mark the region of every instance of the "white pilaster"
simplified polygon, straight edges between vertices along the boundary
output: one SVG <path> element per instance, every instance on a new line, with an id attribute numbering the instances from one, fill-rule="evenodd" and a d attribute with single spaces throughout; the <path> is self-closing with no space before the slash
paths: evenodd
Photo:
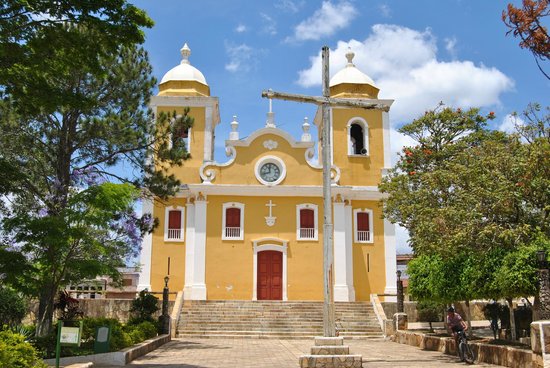
<path id="1" fill-rule="evenodd" d="M 213 137 L 213 126 L 212 122 L 213 116 L 213 109 L 209 106 L 205 106 L 205 119 L 204 142 L 204 152 L 203 161 L 213 161 L 213 150 L 214 146 Z"/>
<path id="2" fill-rule="evenodd" d="M 386 286 L 384 292 L 386 294 L 397 294 L 397 289 L 396 284 L 397 280 L 396 273 L 396 250 L 395 229 L 395 225 L 386 219 L 384 219 L 385 258 L 386 280 Z M 385 301 L 391 301 L 396 302 L 397 300 L 396 296 L 391 297 L 385 297 Z"/>
<path id="3" fill-rule="evenodd" d="M 200 193 L 195 202 L 195 239 L 193 273 L 193 280 L 191 290 L 191 300 L 206 300 L 207 292 L 205 282 L 205 271 L 206 249 L 206 226 L 207 202 L 205 197 Z"/>
<path id="4" fill-rule="evenodd" d="M 187 207 L 186 237 L 185 250 L 185 268 L 184 299 L 188 300 L 191 299 L 191 294 L 193 282 L 193 276 L 195 256 L 195 207 L 194 203 L 187 202 Z"/>
<path id="5" fill-rule="evenodd" d="M 352 208 L 351 203 L 345 205 L 345 223 L 346 245 L 346 281 L 348 286 L 349 294 L 349 301 L 355 301 L 354 281 L 353 272 L 353 230 L 352 223 L 353 225 Z"/>
<path id="6" fill-rule="evenodd" d="M 335 276 L 334 291 L 334 301 L 353 301 L 354 299 L 353 278 L 351 276 L 351 284 L 348 273 L 353 273 L 352 258 L 348 253 L 351 251 L 351 241 L 348 245 L 346 230 L 346 209 L 345 203 L 340 199 L 334 202 L 333 212 L 334 224 L 334 272 Z"/>
<path id="7" fill-rule="evenodd" d="M 391 154 L 390 127 L 389 112 L 382 112 L 383 134 L 383 142 L 384 162 L 384 166 L 382 170 L 382 175 L 385 176 L 388 170 L 392 167 L 391 158 Z"/>
<path id="8" fill-rule="evenodd" d="M 146 289 L 151 290 L 151 266 L 152 244 L 152 233 L 146 233 L 142 241 L 142 247 L 140 255 L 140 272 L 138 285 L 137 290 L 140 291 Z M 142 205 L 142 213 L 144 214 L 148 213 L 153 215 L 153 201 L 148 199 L 144 199 Z"/>

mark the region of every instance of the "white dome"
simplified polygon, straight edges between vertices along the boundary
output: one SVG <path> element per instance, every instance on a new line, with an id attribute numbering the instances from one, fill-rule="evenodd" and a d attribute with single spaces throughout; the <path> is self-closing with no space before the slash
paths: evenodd
<path id="1" fill-rule="evenodd" d="M 199 70 L 191 65 L 189 61 L 189 57 L 191 53 L 191 51 L 186 43 L 181 50 L 182 58 L 181 63 L 167 72 L 162 78 L 160 84 L 170 81 L 196 81 L 208 86 L 208 85 L 204 76 Z"/>
<path id="2" fill-rule="evenodd" d="M 355 67 L 355 66 L 352 62 L 354 54 L 350 49 L 346 55 L 347 60 L 348 58 L 348 63 L 345 68 L 336 73 L 330 80 L 329 85 L 331 87 L 340 84 L 348 83 L 349 84 L 367 84 L 372 86 L 378 88 L 375 84 L 373 80 L 368 76 Z"/>

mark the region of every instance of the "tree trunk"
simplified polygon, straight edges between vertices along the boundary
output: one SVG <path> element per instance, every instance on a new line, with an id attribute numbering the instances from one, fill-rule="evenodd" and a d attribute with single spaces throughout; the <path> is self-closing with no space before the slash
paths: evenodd
<path id="1" fill-rule="evenodd" d="M 470 304 L 469 300 L 467 300 L 465 301 L 466 311 L 466 316 L 468 328 L 468 336 L 470 336 L 471 337 L 473 335 L 471 319 L 471 315 Z"/>
<path id="2" fill-rule="evenodd" d="M 514 313 L 513 306 L 513 299 L 511 298 L 506 298 L 507 303 L 508 303 L 510 319 L 511 339 L 513 341 L 517 340 L 516 339 L 516 333 Z"/>
<path id="3" fill-rule="evenodd" d="M 46 336 L 51 332 L 53 323 L 54 304 L 56 292 L 54 285 L 48 285 L 44 287 L 40 293 L 39 300 L 39 304 L 37 320 L 36 333 L 36 337 L 42 337 Z"/>
<path id="4" fill-rule="evenodd" d="M 533 315 L 532 316 L 532 320 L 535 321 L 540 320 L 540 298 L 537 292 L 534 297 L 534 303 L 533 301 L 532 311 Z"/>

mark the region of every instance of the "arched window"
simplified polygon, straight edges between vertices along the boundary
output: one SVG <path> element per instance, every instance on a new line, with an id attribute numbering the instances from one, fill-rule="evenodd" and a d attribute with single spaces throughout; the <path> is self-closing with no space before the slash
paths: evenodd
<path id="1" fill-rule="evenodd" d="M 361 118 L 355 118 L 351 119 L 348 123 L 348 155 L 358 155 L 365 156 L 369 154 L 368 145 L 368 126 L 365 120 Z"/>
<path id="2" fill-rule="evenodd" d="M 297 240 L 317 240 L 318 236 L 317 205 L 311 204 L 301 204 L 297 206 Z"/>
<path id="3" fill-rule="evenodd" d="M 183 149 L 190 154 L 191 152 L 191 143 L 190 139 L 191 131 L 191 127 L 188 126 L 188 120 L 186 116 L 178 115 L 171 120 L 171 129 L 169 135 L 169 140 L 168 144 L 170 149 L 174 148 Z"/>
<path id="4" fill-rule="evenodd" d="M 233 202 L 223 204 L 222 235 L 222 240 L 242 240 L 244 236 L 244 204 Z"/>

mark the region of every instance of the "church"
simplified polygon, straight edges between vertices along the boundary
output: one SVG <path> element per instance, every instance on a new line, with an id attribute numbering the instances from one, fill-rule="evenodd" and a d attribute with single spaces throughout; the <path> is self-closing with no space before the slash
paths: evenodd
<path id="1" fill-rule="evenodd" d="M 151 213 L 160 222 L 154 231 L 144 237 L 140 259 L 141 269 L 138 290 L 162 291 L 165 277 L 169 276 L 170 291 L 183 291 L 184 300 L 246 300 L 323 301 L 323 212 L 322 167 L 316 158 L 320 156 L 319 137 L 312 137 L 309 121 L 304 121 L 299 139 L 278 128 L 270 110 L 266 122 L 246 138 L 240 138 L 236 118 L 230 123 L 231 131 L 225 141 L 226 161 L 214 161 L 215 131 L 220 122 L 219 99 L 210 95 L 210 87 L 205 77 L 189 60 L 191 52 L 186 43 L 181 50 L 182 61 L 164 75 L 160 82 L 158 95 L 151 98 L 150 106 L 155 114 L 175 111 L 181 115 L 188 108 L 195 124 L 183 134 L 191 158 L 171 171 L 183 183 L 178 193 L 167 201 L 148 201 L 143 204 L 143 213 Z M 393 101 L 378 99 L 379 89 L 372 79 L 356 68 L 353 62 L 354 53 L 350 50 L 346 55 L 347 65 L 330 79 L 330 97 L 350 99 L 369 98 L 386 109 L 365 109 L 349 107 L 332 107 L 331 112 L 331 189 L 334 232 L 334 301 L 369 301 L 371 294 L 396 294 L 396 253 L 394 225 L 381 217 L 379 182 L 391 165 L 389 109 Z M 321 131 L 320 107 L 312 123 Z"/>

